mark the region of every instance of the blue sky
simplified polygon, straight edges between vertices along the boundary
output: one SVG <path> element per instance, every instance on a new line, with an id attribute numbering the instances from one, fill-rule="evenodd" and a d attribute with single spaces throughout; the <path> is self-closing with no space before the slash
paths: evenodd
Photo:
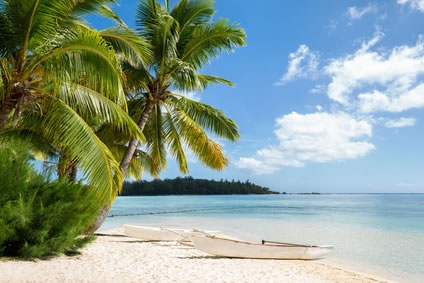
<path id="1" fill-rule="evenodd" d="M 230 166 L 220 173 L 207 168 L 190 155 L 190 175 L 197 178 L 249 180 L 279 191 L 296 192 L 424 192 L 424 148 L 424 30 L 424 0 L 347 1 L 331 0 L 312 1 L 302 0 L 290 1 L 272 0 L 260 1 L 216 0 L 217 17 L 223 17 L 239 23 L 246 31 L 248 45 L 231 54 L 224 54 L 212 62 L 203 72 L 224 77 L 236 83 L 236 87 L 215 86 L 193 96 L 220 109 L 239 124 L 242 139 L 234 144 L 220 140 L 230 161 Z M 137 0 L 120 0 L 120 6 L 114 8 L 130 27 L 134 27 Z M 176 163 L 171 160 L 161 178 L 171 178 L 180 175 Z M 110 24 L 99 18 L 89 17 L 91 24 L 99 29 Z"/>

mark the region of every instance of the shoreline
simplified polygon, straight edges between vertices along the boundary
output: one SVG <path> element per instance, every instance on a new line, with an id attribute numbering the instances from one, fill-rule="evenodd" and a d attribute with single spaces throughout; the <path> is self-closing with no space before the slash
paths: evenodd
<path id="1" fill-rule="evenodd" d="M 332 265 L 325 261 L 275 260 L 235 259 L 213 257 L 200 251 L 173 243 L 163 242 L 149 242 L 124 236 L 122 227 L 117 229 L 102 231 L 103 236 L 98 236 L 94 242 L 82 250 L 82 254 L 75 256 L 61 256 L 49 259 L 33 261 L 7 260 L 0 261 L 0 282 L 135 282 L 247 282 L 256 282 L 260 281 L 275 282 L 395 282 L 390 280 Z"/>

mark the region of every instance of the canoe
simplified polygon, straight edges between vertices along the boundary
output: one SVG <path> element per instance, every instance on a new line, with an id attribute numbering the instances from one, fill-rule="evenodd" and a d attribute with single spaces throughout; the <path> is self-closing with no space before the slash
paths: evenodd
<path id="1" fill-rule="evenodd" d="M 214 235 L 218 233 L 218 231 L 201 231 L 194 229 L 180 229 L 170 228 L 156 227 L 142 226 L 128 225 L 124 225 L 124 234 L 130 237 L 153 241 L 190 241 L 190 236 L 203 235 L 208 235 L 206 234 Z"/>
<path id="2" fill-rule="evenodd" d="M 235 258 L 271 259 L 296 259 L 307 260 L 323 258 L 325 256 L 333 249 L 333 246 L 312 246 L 284 243 L 263 241 L 262 245 L 249 242 L 239 241 L 215 237 L 203 236 L 192 236 L 191 239 L 195 248 L 206 253 L 217 256 Z"/>

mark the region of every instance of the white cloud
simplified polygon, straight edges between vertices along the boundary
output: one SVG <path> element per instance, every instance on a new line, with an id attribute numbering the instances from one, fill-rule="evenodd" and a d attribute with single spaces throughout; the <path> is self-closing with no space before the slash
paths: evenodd
<path id="1" fill-rule="evenodd" d="M 394 120 L 388 120 L 385 124 L 386 127 L 389 128 L 394 128 L 409 127 L 414 126 L 416 122 L 416 119 L 414 118 L 405 118 L 404 117 Z"/>
<path id="2" fill-rule="evenodd" d="M 370 93 L 363 93 L 358 96 L 359 100 L 360 110 L 363 112 L 368 113 L 382 111 L 399 113 L 410 109 L 417 108 L 424 108 L 424 82 L 414 88 L 404 93 L 396 94 L 392 94 L 388 95 L 378 91 L 374 91 Z"/>
<path id="3" fill-rule="evenodd" d="M 383 33 L 377 31 L 372 39 L 363 43 L 359 50 L 342 58 L 334 59 L 324 68 L 326 73 L 331 77 L 331 82 L 328 86 L 327 91 L 328 96 L 333 100 L 345 105 L 352 103 L 350 95 L 360 93 L 358 97 L 361 101 L 361 109 L 366 112 L 370 112 L 374 111 L 374 106 L 368 106 L 363 103 L 372 103 L 377 99 L 382 99 L 381 93 L 394 101 L 404 95 L 414 90 L 417 86 L 417 81 L 420 76 L 424 75 L 424 43 L 420 37 L 415 46 L 402 45 L 394 48 L 389 52 L 382 51 L 378 52 L 370 49 L 382 39 Z M 409 109 L 406 107 L 401 111 Z"/>
<path id="4" fill-rule="evenodd" d="M 302 167 L 308 162 L 317 162 L 321 163 L 349 159 L 353 159 L 364 156 L 374 149 L 374 145 L 369 143 L 367 139 L 372 136 L 372 125 L 368 122 L 364 120 L 357 120 L 351 116 L 345 113 L 334 113 L 320 112 L 304 115 L 295 112 L 281 117 L 276 120 L 276 124 L 277 128 L 274 132 L 279 141 L 279 145 L 271 145 L 262 149 L 257 152 L 257 158 L 241 158 L 237 166 L 244 169 L 250 169 L 257 174 L 275 173 L 275 169 L 268 172 L 264 169 L 259 171 L 254 169 L 257 167 L 270 168 L 279 168 L 283 166 Z"/>
<path id="5" fill-rule="evenodd" d="M 245 169 L 258 175 L 272 174 L 273 173 L 279 170 L 277 169 L 279 168 L 270 166 L 261 161 L 254 158 L 247 158 L 241 157 L 235 164 L 238 168 L 243 169 Z"/>
<path id="6" fill-rule="evenodd" d="M 365 15 L 369 13 L 375 13 L 377 12 L 377 8 L 376 5 L 369 4 L 368 6 L 360 8 L 353 6 L 354 7 L 349 7 L 346 13 L 347 16 L 352 20 L 356 20 L 361 18 Z"/>
<path id="7" fill-rule="evenodd" d="M 422 12 L 424 12 L 424 0 L 397 0 L 397 3 L 401 5 L 409 4 L 407 5 L 409 5 L 411 9 L 418 10 Z"/>
<path id="8" fill-rule="evenodd" d="M 289 53 L 289 58 L 288 69 L 286 73 L 281 77 L 280 81 L 276 82 L 274 85 L 278 86 L 283 85 L 288 81 L 307 77 L 314 74 L 317 71 L 319 63 L 319 56 L 317 52 L 311 51 L 308 46 L 304 45 L 300 45 L 296 52 Z"/>

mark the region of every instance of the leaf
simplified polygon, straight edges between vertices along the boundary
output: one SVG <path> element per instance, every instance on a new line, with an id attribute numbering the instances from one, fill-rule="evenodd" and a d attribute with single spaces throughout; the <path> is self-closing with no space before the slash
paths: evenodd
<path id="1" fill-rule="evenodd" d="M 193 32 L 190 39 L 184 47 L 180 58 L 184 61 L 186 61 L 193 65 L 197 68 L 201 68 L 213 58 L 218 56 L 221 52 L 232 52 L 235 46 L 243 46 L 246 44 L 244 40 L 246 36 L 244 30 L 238 27 L 238 25 L 234 24 L 229 25 L 228 20 L 220 19 L 213 25 L 206 25 L 198 26 Z"/>
<path id="2" fill-rule="evenodd" d="M 104 143 L 100 140 L 89 126 L 73 109 L 59 100 L 50 100 L 45 108 L 43 117 L 36 113 L 26 117 L 18 127 L 30 129 L 38 133 L 56 147 L 66 151 L 70 158 L 78 160 L 78 163 L 82 170 L 84 176 L 98 197 L 100 201 L 104 202 L 113 200 L 121 188 L 123 176 L 118 163 Z"/>
<path id="3" fill-rule="evenodd" d="M 222 170 L 228 165 L 228 161 L 223 152 L 222 147 L 211 139 L 207 135 L 198 124 L 185 113 L 182 111 L 177 111 L 179 112 L 174 112 L 176 116 L 178 116 L 177 124 L 179 128 L 179 131 L 184 141 L 196 155 L 202 163 L 211 168 L 218 170 Z"/>
<path id="4" fill-rule="evenodd" d="M 155 105 L 149 120 L 145 127 L 144 134 L 146 138 L 146 151 L 158 166 L 158 167 L 162 169 L 166 168 L 166 162 L 165 135 L 163 127 L 163 120 L 162 113 L 161 109 L 159 105 Z"/>
<path id="5" fill-rule="evenodd" d="M 121 81 L 121 71 L 119 63 L 114 52 L 97 31 L 82 29 L 66 36 L 63 40 L 59 38 L 52 43 L 53 46 L 37 53 L 32 56 L 29 70 L 34 71 L 39 67 L 45 68 L 43 79 L 51 84 L 56 82 L 60 84 L 65 81 L 84 81 L 84 85 L 97 91 L 120 105 L 125 105 L 125 99 L 122 88 Z"/>
<path id="6" fill-rule="evenodd" d="M 232 120 L 225 116 L 224 112 L 206 104 L 189 99 L 185 97 L 181 97 L 177 98 L 172 96 L 168 98 L 170 102 L 174 105 L 176 111 L 182 112 L 204 129 L 208 130 L 212 132 L 218 136 L 232 141 L 237 141 L 240 137 L 237 124 Z"/>
<path id="7" fill-rule="evenodd" d="M 135 67 L 139 67 L 146 64 L 146 63 L 150 62 L 152 55 L 147 41 L 142 38 L 138 37 L 129 29 L 125 27 L 116 27 L 114 28 L 110 28 L 100 31 L 100 35 L 113 47 L 115 51 L 120 57 L 124 61 Z"/>
<path id="8" fill-rule="evenodd" d="M 186 157 L 180 135 L 179 130 L 176 125 L 177 117 L 173 116 L 171 112 L 167 109 L 163 122 L 164 133 L 169 149 L 171 153 L 176 159 L 179 166 L 179 169 L 181 173 L 185 174 L 189 173 Z"/>
<path id="9" fill-rule="evenodd" d="M 143 141 L 145 140 L 144 136 L 135 122 L 123 109 L 99 93 L 82 85 L 65 83 L 60 88 L 57 97 L 63 101 L 83 117 L 87 120 L 92 117 L 99 117 L 107 123 L 123 133 L 127 135 Z"/>

